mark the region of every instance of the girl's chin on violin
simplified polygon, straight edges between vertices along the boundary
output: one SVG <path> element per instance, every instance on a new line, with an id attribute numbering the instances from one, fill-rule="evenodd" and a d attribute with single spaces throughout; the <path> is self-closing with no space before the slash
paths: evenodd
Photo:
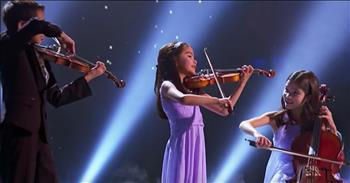
<path id="1" fill-rule="evenodd" d="M 186 74 L 184 75 L 188 76 L 192 76 L 196 74 L 196 66 L 191 66 L 187 68 L 185 72 Z"/>
<path id="2" fill-rule="evenodd" d="M 42 43 L 45 38 L 44 34 L 38 34 L 34 36 L 33 36 L 31 40 L 31 42 L 35 44 L 39 44 Z"/>
<path id="3" fill-rule="evenodd" d="M 190 73 L 192 74 L 190 75 L 195 75 L 196 73 L 196 66 L 192 66 L 191 69 Z"/>
<path id="4" fill-rule="evenodd" d="M 191 67 L 193 70 L 194 73 L 196 70 L 196 65 L 194 65 Z"/>

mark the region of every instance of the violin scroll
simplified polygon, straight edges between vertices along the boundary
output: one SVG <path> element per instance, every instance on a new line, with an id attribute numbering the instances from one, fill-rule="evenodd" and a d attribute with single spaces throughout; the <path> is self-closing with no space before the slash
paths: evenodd
<path id="1" fill-rule="evenodd" d="M 264 70 L 260 69 L 254 69 L 254 71 L 258 73 L 260 75 L 265 76 L 269 78 L 271 78 L 275 76 L 276 74 L 276 72 L 275 71 L 270 69 L 269 71 Z"/>
<path id="2" fill-rule="evenodd" d="M 321 95 L 320 99 L 322 104 L 325 105 L 326 105 L 331 102 L 334 102 L 335 100 L 335 96 L 328 96 L 327 94 L 329 90 L 329 86 L 328 88 L 326 84 L 321 84 L 319 88 Z"/>
<path id="3" fill-rule="evenodd" d="M 119 79 L 109 71 L 106 70 L 105 73 L 107 74 L 107 78 L 112 80 L 117 87 L 120 88 L 124 88 L 126 84 L 124 80 L 121 80 Z"/>

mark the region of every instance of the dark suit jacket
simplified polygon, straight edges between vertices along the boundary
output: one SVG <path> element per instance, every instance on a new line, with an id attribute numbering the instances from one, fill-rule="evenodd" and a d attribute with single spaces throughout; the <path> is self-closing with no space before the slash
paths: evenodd
<path id="1" fill-rule="evenodd" d="M 49 73 L 50 78 L 47 84 L 43 76 L 34 47 L 28 43 L 33 35 L 42 33 L 49 37 L 57 37 L 62 33 L 59 27 L 48 22 L 35 19 L 33 19 L 23 28 L 15 33 L 6 32 L 1 34 L 1 42 L 0 40 L 1 53 L 0 68 L 3 87 L 3 94 L 6 110 L 4 121 L 2 125 L 10 123 L 31 133 L 37 133 L 44 129 L 45 137 L 45 141 L 47 141 L 46 134 L 46 115 L 45 104 L 47 101 L 56 107 L 61 106 L 91 95 L 91 91 L 86 80 L 82 77 L 61 88 L 57 86 L 56 81 L 50 67 L 49 63 L 45 60 L 45 65 Z"/>

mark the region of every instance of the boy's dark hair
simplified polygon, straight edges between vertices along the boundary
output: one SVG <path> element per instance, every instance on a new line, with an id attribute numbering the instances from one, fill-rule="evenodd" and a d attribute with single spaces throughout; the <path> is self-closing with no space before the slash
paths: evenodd
<path id="1" fill-rule="evenodd" d="M 38 4 L 37 2 L 33 1 L 21 0 L 23 1 L 16 0 L 14 1 L 8 1 L 4 6 L 2 10 L 2 14 L 3 20 L 9 32 L 16 32 L 17 28 L 18 22 L 23 21 L 27 21 L 36 16 L 37 12 L 37 10 L 43 10 L 45 9 L 44 5 Z"/>

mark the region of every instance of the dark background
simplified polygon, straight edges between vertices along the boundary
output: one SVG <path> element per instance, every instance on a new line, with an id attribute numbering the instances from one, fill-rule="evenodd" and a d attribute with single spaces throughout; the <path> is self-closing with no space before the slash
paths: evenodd
<path id="1" fill-rule="evenodd" d="M 151 101 L 146 108 L 140 109 L 132 105 L 120 106 L 118 101 L 127 94 L 122 89 L 116 89 L 106 78 L 99 78 L 91 83 L 93 96 L 73 104 L 57 109 L 49 106 L 49 127 L 50 141 L 61 182 L 76 182 L 80 179 L 108 124 L 111 114 L 115 108 L 129 107 L 130 115 L 134 115 L 139 110 L 145 110 L 121 145 L 116 155 L 112 156 L 98 176 L 95 182 L 156 182 L 160 181 L 162 160 L 166 142 L 169 136 L 169 127 L 167 121 L 160 120 L 156 112 L 154 95 L 144 95 L 133 99 L 134 104 L 151 97 Z M 55 1 L 45 2 L 47 19 L 57 24 L 76 41 L 77 53 L 91 60 L 99 59 L 103 61 L 109 60 L 113 63 L 107 67 L 122 79 L 132 78 L 132 71 L 142 63 L 134 59 L 148 51 L 141 48 L 145 45 L 153 51 L 150 58 L 144 58 L 156 64 L 157 50 L 160 46 L 175 39 L 175 35 L 166 37 L 154 48 L 154 42 L 147 42 L 149 36 L 153 32 L 158 32 L 162 24 L 159 20 L 159 14 L 170 14 L 162 11 L 172 2 L 126 2 L 108 1 L 102 2 L 84 1 L 78 2 Z M 276 65 L 283 65 L 285 60 L 279 59 L 292 42 L 297 29 L 317 2 L 221 2 L 226 8 L 221 14 L 210 18 L 212 22 L 206 30 L 198 30 L 195 22 L 185 29 L 199 34 L 196 39 L 187 38 L 183 32 L 179 40 L 188 42 L 194 46 L 199 68 L 208 67 L 201 50 L 207 46 L 215 66 L 219 68 L 235 68 L 245 64 L 251 64 L 256 67 L 279 70 Z M 270 79 L 254 76 L 247 86 L 235 109 L 234 114 L 228 117 L 221 117 L 202 109 L 205 125 L 208 181 L 213 181 L 229 153 L 233 143 L 237 141 L 243 141 L 242 133 L 238 128 L 239 122 L 254 116 L 247 114 L 255 105 L 259 97 L 266 97 L 264 91 L 269 87 Z M 336 102 L 330 105 L 338 130 L 342 132 L 345 145 L 345 152 L 348 160 L 350 156 L 349 106 L 350 98 L 350 72 L 349 36 L 343 45 L 325 61 L 313 61 L 313 67 L 322 66 L 316 73 L 322 83 L 327 83 L 331 89 L 330 94 L 336 96 Z M 248 148 L 251 152 L 228 182 L 262 182 L 270 152 Z M 59 84 L 64 85 L 82 74 L 59 66 L 53 66 Z M 179 2 L 175 5 L 183 9 L 185 14 L 192 10 L 188 6 L 216 6 L 215 2 Z M 154 75 L 136 78 L 136 82 L 147 82 L 152 89 L 154 81 Z M 274 100 L 278 101 L 284 84 L 278 86 Z M 219 96 L 216 87 L 210 87 L 206 91 L 215 96 Z M 345 177 L 350 178 L 349 168 L 343 167 L 342 172 Z M 228 95 L 234 84 L 224 86 L 225 93 Z M 349 10 L 344 22 L 348 25 L 346 31 L 349 35 Z M 278 73 L 277 77 L 284 80 L 289 73 Z M 272 137 L 271 130 L 267 129 L 265 135 Z M 182 27 L 181 20 L 172 23 Z M 208 12 L 198 17 L 212 15 Z M 350 5 L 343 2 L 348 11 Z M 1 31 L 5 29 L 1 21 Z M 239 156 L 247 155 L 243 151 Z M 273 109 L 278 109 L 278 102 Z M 109 49 L 109 45 L 113 45 L 113 49 Z M 303 65 L 297 65 L 301 70 Z M 151 68 L 145 68 L 145 73 Z M 5 1 L 1 1 L 2 7 Z M 271 110 L 268 106 L 266 111 Z"/>

